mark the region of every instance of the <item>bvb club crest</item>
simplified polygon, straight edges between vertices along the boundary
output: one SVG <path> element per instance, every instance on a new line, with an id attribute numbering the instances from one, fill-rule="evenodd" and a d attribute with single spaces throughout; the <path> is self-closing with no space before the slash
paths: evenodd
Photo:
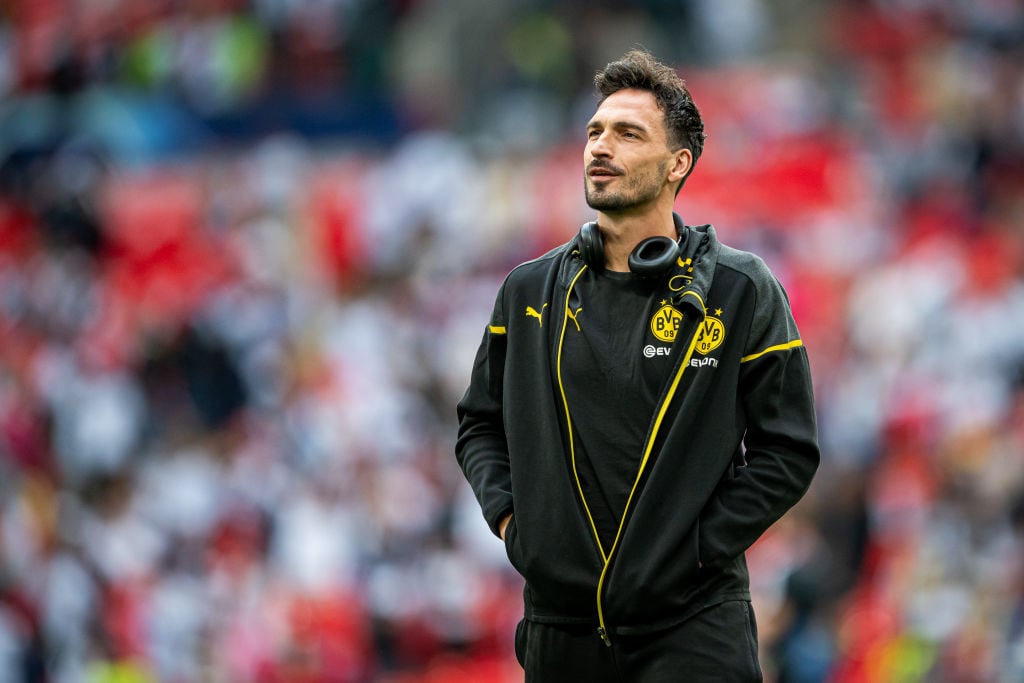
<path id="1" fill-rule="evenodd" d="M 707 316 L 700 324 L 696 343 L 695 347 L 695 351 L 703 355 L 706 355 L 713 350 L 719 347 L 723 341 L 725 336 L 725 327 L 721 320 L 717 317 Z"/>
<path id="2" fill-rule="evenodd" d="M 680 323 L 682 319 L 682 314 L 672 306 L 663 302 L 663 305 L 655 313 L 652 317 L 650 323 L 650 328 L 653 335 L 660 341 L 668 343 L 673 342 L 677 334 Z"/>

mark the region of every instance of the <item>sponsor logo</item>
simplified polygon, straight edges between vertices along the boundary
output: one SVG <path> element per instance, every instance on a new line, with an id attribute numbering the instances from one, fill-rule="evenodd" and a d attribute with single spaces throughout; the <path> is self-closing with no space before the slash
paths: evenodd
<path id="1" fill-rule="evenodd" d="M 577 317 L 583 309 L 583 307 L 577 308 L 575 312 L 570 308 L 567 307 L 566 312 L 568 317 L 572 320 L 576 327 L 578 331 L 582 331 Z"/>
<path id="2" fill-rule="evenodd" d="M 668 357 L 671 353 L 671 347 L 661 347 L 649 344 L 643 347 L 643 354 L 646 358 L 661 357 Z M 688 365 L 695 368 L 704 367 L 718 368 L 718 359 L 711 357 L 703 358 L 691 358 Z"/>
<path id="3" fill-rule="evenodd" d="M 657 356 L 669 356 L 671 351 L 671 347 L 661 347 L 649 344 L 643 347 L 643 355 L 648 358 L 651 358 Z"/>
<path id="4" fill-rule="evenodd" d="M 542 327 L 543 323 L 542 318 L 542 314 L 544 310 L 549 304 L 545 302 L 539 312 L 531 306 L 527 306 L 525 310 L 525 315 L 528 317 L 534 317 L 537 319 L 539 327 Z"/>

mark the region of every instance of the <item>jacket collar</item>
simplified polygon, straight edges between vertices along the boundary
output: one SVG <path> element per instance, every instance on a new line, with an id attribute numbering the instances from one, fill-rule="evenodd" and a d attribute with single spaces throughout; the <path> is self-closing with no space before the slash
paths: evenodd
<path id="1" fill-rule="evenodd" d="M 684 226 L 678 214 L 673 214 L 677 227 L 685 233 L 680 256 L 668 278 L 669 289 L 673 292 L 672 303 L 677 306 L 691 306 L 700 319 L 706 314 L 706 299 L 712 283 L 721 247 L 712 225 Z"/>
<path id="2" fill-rule="evenodd" d="M 679 214 L 673 211 L 673 220 L 681 242 L 680 256 L 667 276 L 669 288 L 673 292 L 672 302 L 676 307 L 687 306 L 692 308 L 699 318 L 703 318 L 706 312 L 706 297 L 711 286 L 721 247 L 712 225 L 686 226 Z M 562 286 L 567 287 L 582 265 L 580 238 L 578 233 L 568 244 L 558 272 L 558 281 Z"/>

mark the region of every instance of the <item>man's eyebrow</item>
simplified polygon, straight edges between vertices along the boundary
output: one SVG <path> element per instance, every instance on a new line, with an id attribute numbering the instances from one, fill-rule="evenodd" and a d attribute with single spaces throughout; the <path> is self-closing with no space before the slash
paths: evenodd
<path id="1" fill-rule="evenodd" d="M 596 128 L 602 128 L 606 127 L 618 130 L 634 130 L 644 132 L 649 132 L 648 127 L 639 122 L 628 120 L 619 120 L 606 123 L 599 119 L 593 119 L 587 124 L 586 129 L 589 130 Z"/>

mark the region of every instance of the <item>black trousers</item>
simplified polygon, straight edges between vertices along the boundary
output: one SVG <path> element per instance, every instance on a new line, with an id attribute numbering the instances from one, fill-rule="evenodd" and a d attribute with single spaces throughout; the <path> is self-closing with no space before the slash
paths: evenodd
<path id="1" fill-rule="evenodd" d="M 525 672 L 525 683 L 751 683 L 763 681 L 759 664 L 756 623 L 750 602 L 733 600 L 708 608 L 683 623 L 668 629 L 641 635 L 613 635 L 610 648 L 598 637 L 595 628 L 546 624 L 523 620 L 517 626 L 515 642 L 516 655 Z"/>

